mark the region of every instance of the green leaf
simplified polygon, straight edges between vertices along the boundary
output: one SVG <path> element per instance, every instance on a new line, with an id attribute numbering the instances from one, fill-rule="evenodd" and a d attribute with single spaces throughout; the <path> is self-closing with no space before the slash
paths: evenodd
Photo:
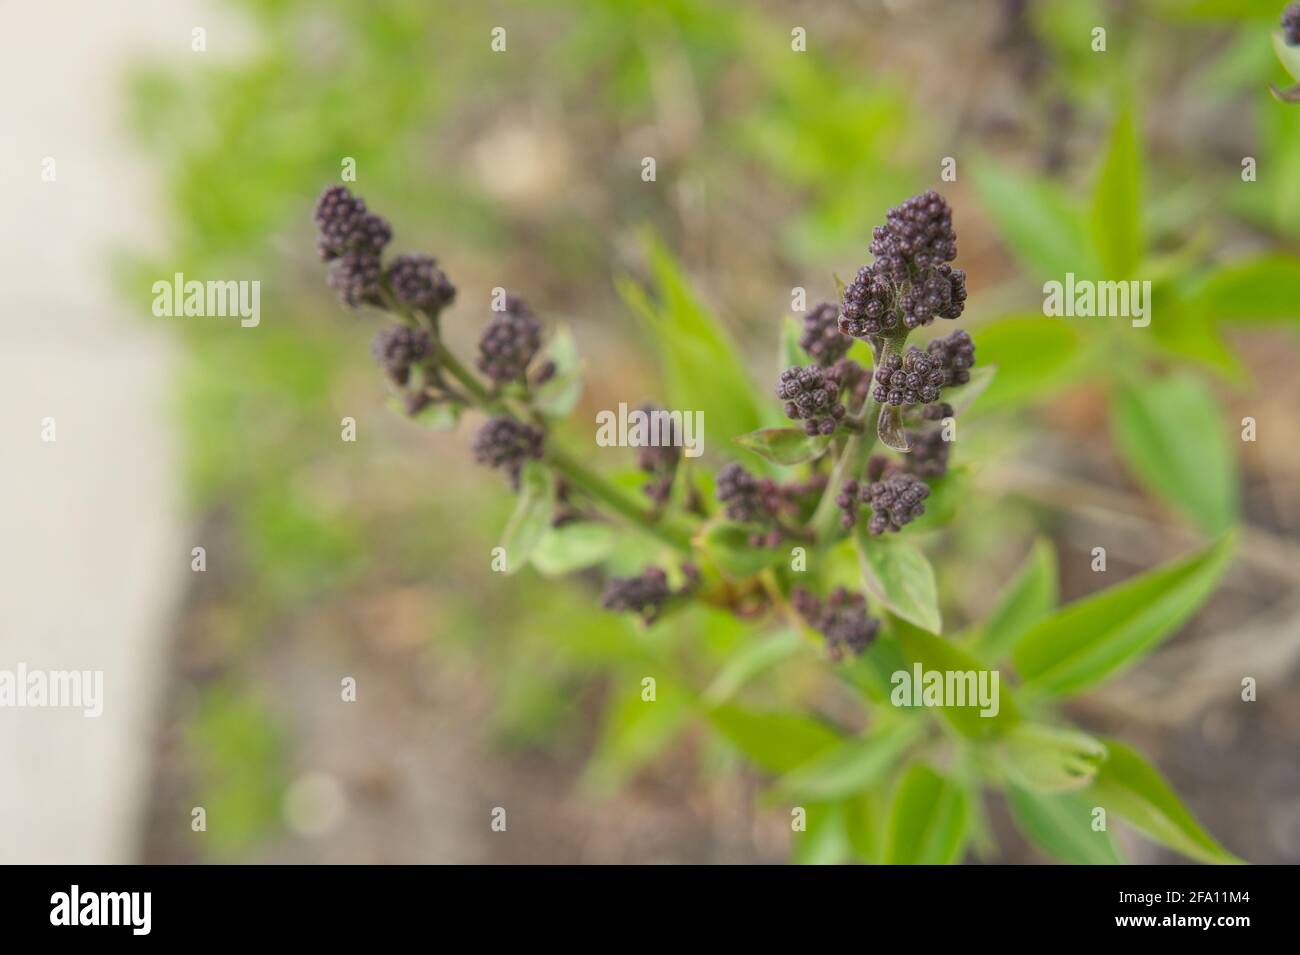
<path id="1" fill-rule="evenodd" d="M 1080 338 L 1078 332 L 1064 319 L 1040 315 L 1012 316 L 980 326 L 977 332 L 979 360 L 997 367 L 998 373 L 981 398 L 980 410 L 1000 410 L 1040 401 L 1069 383 L 1074 369 L 1078 364 Z"/>
<path id="2" fill-rule="evenodd" d="M 894 687 L 889 701 L 895 705 L 911 705 L 911 697 L 903 695 L 902 691 L 910 687 L 915 694 L 916 666 L 920 667 L 923 675 L 936 672 L 944 676 L 946 684 L 948 674 L 973 674 L 973 679 L 963 679 L 962 686 L 952 688 L 966 694 L 965 705 L 936 706 L 941 715 L 961 734 L 970 738 L 989 738 L 1005 732 L 1018 723 L 1020 716 L 1011 689 L 998 670 L 989 667 L 955 644 L 897 618 L 891 618 L 891 629 L 898 643 L 907 666 L 908 683 L 890 681 Z M 997 712 L 985 716 L 979 701 L 979 677 L 984 672 L 988 673 L 985 686 L 993 692 L 993 675 L 997 675 L 996 694 L 992 699 Z"/>
<path id="3" fill-rule="evenodd" d="M 777 464 L 788 466 L 812 461 L 822 456 L 828 448 L 832 439 L 828 436 L 809 436 L 802 430 L 794 428 L 765 428 L 735 437 L 736 443 Z"/>
<path id="4" fill-rule="evenodd" d="M 1057 601 L 1057 568 L 1055 551 L 1050 542 L 1041 538 L 1036 543 L 977 637 L 968 648 L 977 658 L 993 664 L 1006 656 L 1025 632 L 1054 609 Z"/>
<path id="5" fill-rule="evenodd" d="M 1173 320 L 1154 321 L 1150 328 L 1157 346 L 1179 359 L 1187 359 L 1223 375 L 1237 383 L 1245 378 L 1245 370 L 1235 353 L 1223 342 L 1217 326 L 1208 313 L 1188 300 L 1181 277 L 1154 283 L 1151 290 L 1149 315 L 1174 316 Z"/>
<path id="6" fill-rule="evenodd" d="M 543 360 L 554 361 L 556 368 L 554 375 L 535 389 L 532 396 L 533 404 L 544 414 L 553 418 L 562 418 L 568 415 L 576 405 L 582 393 L 581 371 L 574 338 L 567 326 L 560 326 L 554 333 L 543 356 Z"/>
<path id="7" fill-rule="evenodd" d="M 1101 265 L 1109 281 L 1127 279 L 1136 269 L 1142 256 L 1143 246 L 1140 219 L 1142 164 L 1136 124 L 1131 109 L 1126 107 L 1120 114 L 1112 128 L 1110 141 L 1093 190 L 1089 223 L 1093 242 L 1098 251 Z"/>
<path id="8" fill-rule="evenodd" d="M 914 764 L 905 774 L 896 791 L 891 810 L 884 854 L 885 864 L 952 864 L 960 860 L 965 845 L 968 811 L 966 797 L 961 787 L 922 764 Z"/>
<path id="9" fill-rule="evenodd" d="M 1168 501 L 1185 517 L 1210 535 L 1218 536 L 1234 524 L 1239 509 L 1236 465 L 1225 430 L 1223 415 L 1213 395 L 1200 380 L 1188 374 L 1120 386 L 1115 393 L 1112 420 L 1116 446 L 1136 477 L 1152 492 Z"/>
<path id="10" fill-rule="evenodd" d="M 659 351 L 672 407 L 703 412 L 711 434 L 732 435 L 753 431 L 761 425 L 762 411 L 733 340 L 700 303 L 671 255 L 658 241 L 648 237 L 646 244 L 659 299 L 653 303 L 643 290 L 628 280 L 619 281 L 619 292 L 641 321 Z"/>
<path id="11" fill-rule="evenodd" d="M 414 416 L 409 416 L 411 420 L 432 431 L 443 432 L 454 430 L 458 424 L 462 409 L 460 405 L 450 402 L 436 402 L 428 405 Z M 388 401 L 389 408 L 406 417 L 406 411 L 400 399 L 394 397 Z"/>
<path id="12" fill-rule="evenodd" d="M 638 682 L 634 690 L 624 689 L 610 705 L 601 722 L 601 738 L 583 774 L 583 784 L 599 793 L 611 793 L 630 776 L 665 750 L 688 722 L 693 712 L 684 694 L 659 693 L 654 701 L 643 701 Z"/>
<path id="13" fill-rule="evenodd" d="M 866 522 L 860 521 L 854 533 L 864 585 L 869 593 L 898 616 L 934 633 L 941 632 L 942 625 L 933 570 L 923 553 L 911 543 L 894 534 L 870 535 L 865 526 Z"/>
<path id="14" fill-rule="evenodd" d="M 1086 793 L 1045 794 L 1022 789 L 1013 785 L 1007 788 L 1008 804 L 1018 827 L 1032 843 L 1049 856 L 1069 864 L 1088 865 L 1117 865 L 1125 862 L 1116 849 L 1108 831 L 1094 831 L 1092 827 L 1093 802 Z"/>
<path id="15" fill-rule="evenodd" d="M 997 371 L 996 365 L 984 365 L 973 370 L 970 374 L 970 381 L 966 384 L 953 387 L 944 391 L 942 400 L 952 406 L 955 415 L 960 415 L 970 408 L 975 401 L 991 384 Z"/>
<path id="16" fill-rule="evenodd" d="M 1013 784 L 1036 792 L 1057 793 L 1081 789 L 1092 781 L 1106 755 L 1106 749 L 1099 741 L 1081 732 L 1035 724 L 1023 724 L 1012 729 L 997 747 L 997 757 L 1001 767 Z"/>
<path id="17" fill-rule="evenodd" d="M 619 533 L 612 525 L 593 521 L 580 521 L 549 529 L 531 554 L 531 563 L 544 576 L 557 577 L 600 564 L 612 553 L 618 543 Z"/>
<path id="18" fill-rule="evenodd" d="M 1226 38 L 1223 46 L 1199 69 L 1191 87 L 1196 90 L 1195 95 L 1205 97 L 1205 101 L 1223 101 L 1247 89 L 1257 90 L 1260 77 L 1268 75 L 1274 63 L 1274 54 L 1271 47 L 1261 43 L 1258 30 L 1238 30 L 1232 37 Z M 1276 15 L 1277 7 L 1275 3 L 1272 9 Z"/>
<path id="19" fill-rule="evenodd" d="M 963 505 L 971 502 L 971 469 L 969 465 L 950 466 L 946 473 L 936 478 L 926 479 L 932 493 L 925 500 L 925 512 L 908 525 L 908 536 L 914 538 L 919 535 L 943 528 L 952 522 Z"/>
<path id="20" fill-rule="evenodd" d="M 846 659 L 835 668 L 835 674 L 856 688 L 872 702 L 881 705 L 888 704 L 891 690 L 891 679 L 893 674 L 909 666 L 896 639 L 887 634 L 882 634 L 872 641 L 863 653 L 855 658 Z"/>
<path id="21" fill-rule="evenodd" d="M 730 698 L 755 677 L 795 655 L 804 645 L 804 639 L 798 630 L 791 629 L 782 631 L 763 639 L 749 641 L 723 665 L 705 692 L 703 698 L 708 704 L 716 706 Z"/>
<path id="22" fill-rule="evenodd" d="M 842 802 L 808 804 L 803 807 L 805 811 L 806 829 L 792 833 L 792 854 L 794 863 L 802 865 L 836 865 L 846 861 L 853 848 L 850 838 L 846 808 Z"/>
<path id="23" fill-rule="evenodd" d="M 804 365 L 809 361 L 809 357 L 804 351 L 799 343 L 802 333 L 801 323 L 789 315 L 784 315 L 782 319 L 780 341 L 779 370 L 795 366 Z"/>
<path id="24" fill-rule="evenodd" d="M 1101 767 L 1094 785 L 1084 792 L 1088 799 L 1129 822 L 1149 837 L 1191 858 L 1207 863 L 1232 864 L 1242 862 L 1223 848 L 1211 835 L 1202 828 L 1161 775 L 1142 755 L 1116 740 L 1105 739 L 1108 757 Z"/>
<path id="25" fill-rule="evenodd" d="M 789 550 L 780 548 L 772 549 L 757 547 L 750 544 L 750 537 L 762 529 L 754 525 L 723 521 L 708 524 L 695 541 L 696 546 L 727 575 L 734 577 L 744 577 L 751 576 L 788 558 Z"/>
<path id="26" fill-rule="evenodd" d="M 839 734 L 822 722 L 797 713 L 751 711 L 729 703 L 705 711 L 709 720 L 744 756 L 764 770 L 777 774 L 786 773 L 808 763 L 837 746 L 840 740 Z"/>
<path id="27" fill-rule="evenodd" d="M 1095 277 L 1098 272 L 1095 256 L 1080 215 L 1055 185 L 1045 180 L 1033 178 L 996 160 L 982 159 L 974 164 L 973 180 L 985 210 L 994 221 L 1011 252 L 1038 280 L 1049 279 L 1063 280 L 1066 273 L 1073 271 L 1077 277 Z"/>
<path id="28" fill-rule="evenodd" d="M 847 838 L 854 854 L 859 861 L 871 864 L 879 862 L 884 845 L 883 816 L 888 804 L 882 786 L 873 786 L 865 791 L 857 793 L 842 802 Z"/>
<path id="29" fill-rule="evenodd" d="M 505 551 L 506 574 L 512 574 L 527 564 L 534 550 L 549 529 L 554 507 L 555 491 L 555 479 L 550 469 L 539 461 L 529 461 L 521 472 L 520 488 L 515 510 L 505 529 L 500 545 Z"/>
<path id="30" fill-rule="evenodd" d="M 1236 537 L 1231 533 L 1204 550 L 1188 558 L 1168 564 L 1069 605 L 1034 626 L 1013 649 L 1013 659 L 1025 684 L 1053 694 L 1072 694 L 1093 685 L 1137 662 L 1178 629 L 1209 598 L 1229 563 Z"/>
<path id="31" fill-rule="evenodd" d="M 867 736 L 848 739 L 780 779 L 777 785 L 778 791 L 791 798 L 836 799 L 862 791 L 885 776 L 922 732 L 924 724 L 918 720 L 899 720 Z"/>
<path id="32" fill-rule="evenodd" d="M 1240 322 L 1300 321 L 1300 260 L 1286 255 L 1271 255 L 1230 263 L 1217 269 L 1201 280 L 1191 293 L 1191 304 L 1213 322 Z"/>
<path id="33" fill-rule="evenodd" d="M 1159 13 L 1168 18 L 1188 19 L 1223 20 L 1236 24 L 1252 20 L 1276 21 L 1281 16 L 1279 12 L 1283 5 L 1274 0 L 1161 0 Z"/>
<path id="34" fill-rule="evenodd" d="M 1300 47 L 1287 45 L 1283 31 L 1275 30 L 1272 34 L 1272 40 L 1273 48 L 1279 60 L 1292 78 L 1300 81 Z"/>
<path id="35" fill-rule="evenodd" d="M 985 802 L 982 766 L 979 765 L 982 754 L 977 747 L 963 747 L 956 754 L 949 771 L 951 776 L 962 788 L 969 808 L 967 828 L 970 851 L 981 861 L 989 861 L 997 858 L 999 854 L 998 842 L 992 826 Z"/>
<path id="36" fill-rule="evenodd" d="M 1266 168 L 1271 171 L 1257 183 L 1244 183 L 1224 195 L 1248 217 L 1272 232 L 1294 239 L 1300 231 L 1300 120 L 1300 110 L 1288 108 L 1261 107 L 1256 116 L 1262 154 L 1268 158 Z"/>

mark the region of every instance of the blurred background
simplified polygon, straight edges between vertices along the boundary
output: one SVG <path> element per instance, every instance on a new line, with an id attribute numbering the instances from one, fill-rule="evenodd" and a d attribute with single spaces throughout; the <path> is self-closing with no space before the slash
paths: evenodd
<path id="1" fill-rule="evenodd" d="M 1239 557 L 1212 602 L 1151 660 L 1071 706 L 1079 724 L 1141 745 L 1223 845 L 1252 862 L 1300 862 L 1300 548 L 1300 375 L 1300 109 L 1269 97 L 1267 83 L 1289 84 L 1269 44 L 1282 4 L 1255 0 L 727 2 L 712 0 L 435 3 L 424 0 L 154 0 L 62 3 L 21 7 L 0 65 L 6 107 L 3 404 L 6 445 L 0 664 L 104 669 L 107 710 L 98 722 L 56 711 L 0 710 L 0 858 L 5 861 L 294 862 L 780 862 L 791 858 L 788 810 L 762 799 L 764 776 L 699 719 L 679 686 L 703 687 L 763 629 L 700 609 L 646 630 L 598 609 L 599 576 L 494 575 L 489 555 L 512 508 L 504 483 L 471 463 L 472 417 L 453 433 L 431 432 L 394 414 L 368 349 L 377 324 L 336 304 L 313 248 L 312 203 L 352 157 L 358 194 L 395 225 L 394 250 L 433 253 L 460 291 L 443 327 L 463 355 L 474 346 L 496 285 L 525 297 L 547 324 L 572 328 L 587 372 L 577 416 L 665 395 L 654 345 L 618 291 L 628 281 L 656 296 L 678 277 L 730 332 L 761 391 L 776 377 L 780 323 L 797 285 L 816 303 L 866 261 L 870 230 L 891 206 L 923 188 L 941 188 L 952 205 L 971 297 L 963 322 L 998 375 L 962 432 L 963 504 L 931 553 L 953 630 L 981 618 L 1040 535 L 1058 551 L 1062 600 L 1077 599 L 1241 524 Z M 1140 214 L 1128 274 L 1153 281 L 1152 324 L 1043 316 L 1041 283 L 1114 253 L 1089 218 L 1106 165 Z M 151 283 L 174 275 L 261 281 L 261 323 L 153 317 Z M 756 678 L 749 700 L 855 722 L 814 647 Z M 1001 851 L 971 852 L 970 861 L 1041 861 L 995 800 L 989 818 Z M 1131 861 L 1175 861 L 1148 843 L 1123 844 Z M 663 674 L 655 707 L 637 695 L 645 673 Z M 1241 676 L 1259 679 L 1259 702 L 1240 704 Z M 631 451 L 600 461 L 610 472 L 633 470 Z M 509 808 L 508 832 L 489 829 L 494 806 Z M 342 417 L 357 420 L 357 443 L 339 441 Z M 1109 554 L 1102 579 L 1088 566 L 1097 545 Z M 44 417 L 58 419 L 58 442 L 39 440 Z M 340 679 L 357 680 L 357 703 L 340 701 Z M 206 571 L 190 570 L 194 546 L 206 548 Z M 194 806 L 206 808 L 207 831 L 191 830 Z M 644 156 L 656 157 L 656 181 L 641 180 Z M 956 181 L 939 181 L 944 157 L 955 159 Z M 710 431 L 710 459 L 733 455 Z M 1247 415 L 1259 439 L 1239 439 Z"/>

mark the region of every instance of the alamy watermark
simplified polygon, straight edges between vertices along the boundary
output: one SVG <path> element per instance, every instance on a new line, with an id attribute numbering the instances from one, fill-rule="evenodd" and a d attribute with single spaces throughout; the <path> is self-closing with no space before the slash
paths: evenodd
<path id="1" fill-rule="evenodd" d="M 151 891 L 82 892 L 78 884 L 73 884 L 68 892 L 57 892 L 51 895 L 50 925 L 58 926 L 128 926 L 134 935 L 141 936 L 151 934 Z"/>
<path id="2" fill-rule="evenodd" d="M 638 409 L 629 411 L 627 403 L 620 403 L 617 412 L 606 409 L 596 413 L 596 444 L 601 447 L 681 447 L 686 458 L 696 458 L 703 454 L 704 411 L 687 412 L 658 409 Z"/>
<path id="3" fill-rule="evenodd" d="M 995 718 L 1000 710 L 999 688 L 1001 674 L 996 670 L 924 670 L 919 662 L 914 664 L 913 671 L 899 670 L 891 674 L 891 703 L 898 707 L 980 707 L 980 717 Z"/>
<path id="4" fill-rule="evenodd" d="M 242 327 L 256 327 L 260 322 L 260 280 L 212 280 L 205 282 L 185 279 L 183 273 L 174 273 L 173 281 L 160 280 L 153 283 L 152 292 L 154 296 L 152 311 L 156 317 L 239 317 Z"/>
<path id="5" fill-rule="evenodd" d="M 0 669 L 0 707 L 27 708 L 82 708 L 84 718 L 98 718 L 103 713 L 103 670 L 74 671 L 29 669 L 25 663 L 19 662 L 14 670 Z"/>
<path id="6" fill-rule="evenodd" d="M 1151 321 L 1151 280 L 1097 281 L 1075 278 L 1074 272 L 1066 273 L 1065 283 L 1051 279 L 1043 285 L 1045 315 L 1055 317 L 1115 317 L 1130 318 L 1132 327 L 1147 327 Z"/>

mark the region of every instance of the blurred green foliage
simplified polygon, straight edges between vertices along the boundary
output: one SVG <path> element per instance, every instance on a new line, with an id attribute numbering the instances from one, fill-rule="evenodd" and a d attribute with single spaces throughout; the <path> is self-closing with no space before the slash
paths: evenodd
<path id="1" fill-rule="evenodd" d="M 141 255 L 122 274 L 133 293 L 158 274 L 238 274 L 263 279 L 265 320 L 254 332 L 183 327 L 186 358 L 179 405 L 193 509 L 228 529 L 223 599 L 254 634 L 327 601 L 357 599 L 394 580 L 428 586 L 440 607 L 429 636 L 442 651 L 491 661 L 479 671 L 498 700 L 492 727 L 506 746 L 575 747 L 592 708 L 603 712 L 585 779 L 598 794 L 625 782 L 704 718 L 743 756 L 810 800 L 799 861 L 951 861 L 983 838 L 978 774 L 896 764 L 921 733 L 910 714 L 874 723 L 866 736 L 842 731 L 846 711 L 863 723 L 881 674 L 933 649 L 899 620 L 868 657 L 829 677 L 808 641 L 698 608 L 645 632 L 597 610 L 589 583 L 557 586 L 528 571 L 501 588 L 484 557 L 510 513 L 500 489 L 449 463 L 467 443 L 387 419 L 363 329 L 329 299 L 310 245 L 313 196 L 353 157 L 366 200 L 395 219 L 399 247 L 437 253 L 462 289 L 459 314 L 472 313 L 477 292 L 503 282 L 575 325 L 588 365 L 613 364 L 588 390 L 619 380 L 663 380 L 662 399 L 708 412 L 713 459 L 745 454 L 722 440 L 773 422 L 776 408 L 754 384 L 769 377 L 791 285 L 826 296 L 832 269 L 855 269 L 882 210 L 935 180 L 942 155 L 958 156 L 962 216 L 985 221 L 1013 262 L 1005 288 L 981 280 L 971 302 L 981 363 L 999 369 L 964 428 L 957 465 L 1014 453 L 1036 433 L 1045 404 L 1080 385 L 1108 392 L 1114 445 L 1138 483 L 1210 538 L 1236 522 L 1239 483 L 1218 394 L 1243 382 L 1243 363 L 1222 333 L 1258 323 L 1295 323 L 1300 307 L 1295 243 L 1300 237 L 1300 111 L 1260 94 L 1285 75 L 1266 47 L 1276 3 L 1034 4 L 1024 25 L 1046 70 L 1017 94 L 1024 121 L 1014 159 L 958 92 L 987 78 L 895 54 L 888 33 L 855 13 L 805 11 L 812 52 L 790 52 L 791 9 L 706 0 L 445 4 L 411 0 L 241 0 L 226 6 L 245 22 L 209 60 L 139 66 L 129 78 L 132 129 L 162 173 L 172 211 L 161 254 Z M 973 509 L 935 487 L 943 518 L 918 527 L 941 586 L 918 607 L 891 606 L 896 615 L 935 628 L 940 609 L 984 660 L 1027 654 L 1079 607 L 1056 613 L 1055 565 L 1041 543 L 984 626 L 972 624 L 989 580 L 966 580 L 973 557 L 990 572 L 1036 534 L 1039 514 L 1005 501 Z M 273 714 L 256 705 L 236 665 L 231 684 L 207 693 L 192 722 L 222 813 L 234 819 L 218 851 L 239 852 L 273 824 L 284 754 Z M 1152 334 L 1130 334 L 1127 322 L 1044 317 L 1040 283 L 1066 274 L 1155 280 Z M 1171 101 L 1248 114 L 1250 145 L 1177 150 L 1147 135 Z M 1043 794 L 1015 788 L 1011 806 L 1030 839 L 1066 861 L 1114 861 L 1111 844 L 1080 844 L 1061 824 L 1080 794 Z M 635 571 L 648 555 L 555 536 L 539 541 L 534 563 L 557 573 L 586 565 Z M 1215 855 L 1181 816 L 1143 802 L 1137 811 L 1167 841 Z M 1097 653 L 1142 652 L 1173 631 L 1167 620 L 1138 634 L 1122 632 Z M 1110 785 L 1166 802 L 1143 768 Z M 858 559 L 850 547 L 826 577 L 859 581 Z M 993 46 L 987 60 L 1013 74 L 1018 49 Z M 1090 143 L 1062 165 L 1057 154 L 1076 128 Z M 341 416 L 359 419 L 360 447 L 339 442 Z M 638 696 L 648 667 L 660 676 L 655 707 Z M 1238 152 L 1259 159 L 1258 182 L 1241 182 Z M 508 55 L 489 51 L 489 29 L 507 25 Z M 638 177 L 641 156 L 659 159 L 653 188 Z M 1110 31 L 1105 55 L 1088 46 L 1095 24 Z M 940 97 L 915 79 L 941 67 Z M 967 490 L 971 470 L 958 466 L 946 481 Z M 711 772 L 730 771 L 735 759 L 700 760 Z M 911 543 L 898 560 L 929 562 Z M 890 566 L 874 568 L 886 598 Z M 819 711 L 835 701 L 838 730 Z M 979 262 L 1000 267 L 986 241 Z"/>
<path id="2" fill-rule="evenodd" d="M 268 832 L 280 815 L 280 800 L 285 784 L 287 748 L 266 707 L 254 696 L 224 685 L 207 691 L 188 729 L 205 816 L 203 850 L 219 858 L 237 855 Z"/>

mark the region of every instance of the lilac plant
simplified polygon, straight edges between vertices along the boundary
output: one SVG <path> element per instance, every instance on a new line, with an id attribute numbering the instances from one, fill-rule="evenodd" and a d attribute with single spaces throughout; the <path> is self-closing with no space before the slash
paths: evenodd
<path id="1" fill-rule="evenodd" d="M 580 383 L 572 342 L 559 332 L 547 339 L 543 323 L 519 296 L 498 293 L 471 366 L 452 353 L 441 334 L 444 313 L 457 291 L 434 259 L 409 253 L 384 260 L 393 230 L 345 187 L 331 186 L 317 202 L 318 249 L 343 304 L 384 317 L 372 350 L 402 413 L 437 427 L 453 427 L 467 409 L 485 416 L 473 440 L 474 460 L 503 474 L 518 502 L 500 547 L 507 573 L 527 565 L 574 570 L 603 566 L 613 550 L 590 549 L 593 538 L 653 556 L 636 573 L 607 575 L 600 604 L 650 626 L 697 604 L 722 609 L 762 627 L 783 624 L 816 641 L 836 676 L 858 689 L 873 715 L 866 733 L 817 725 L 790 738 L 790 723 L 736 710 L 716 688 L 699 696 L 701 713 L 757 764 L 780 775 L 776 791 L 846 813 L 861 799 L 894 796 L 889 825 L 941 832 L 931 845 L 893 844 L 859 854 L 872 862 L 956 862 L 979 833 L 983 788 L 1002 790 L 1024 830 L 1045 852 L 1076 863 L 1121 861 L 1105 821 L 1110 811 L 1157 841 L 1200 861 L 1235 861 L 1182 806 L 1154 768 L 1120 741 L 1098 739 L 1063 724 L 1052 700 L 1082 691 L 1129 666 L 1179 627 L 1212 592 L 1232 553 L 1230 534 L 1199 553 L 1058 609 L 1053 551 L 1037 545 L 986 621 L 971 624 L 959 637 L 944 637 L 937 578 L 919 542 L 953 509 L 954 425 L 993 374 L 963 328 L 936 335 L 927 328 L 961 318 L 967 301 L 967 275 L 953 265 L 958 249 L 951 207 L 933 190 L 891 208 L 870 236 L 871 257 L 834 302 L 819 302 L 785 338 L 784 364 L 770 390 L 771 416 L 788 424 L 727 436 L 752 456 L 722 463 L 712 475 L 681 452 L 681 422 L 659 405 L 642 405 L 640 415 L 662 418 L 665 441 L 635 449 L 635 486 L 602 475 L 556 437 L 555 423 L 571 413 Z M 982 688 L 979 700 L 953 697 L 954 675 Z M 769 737 L 782 740 L 776 756 L 767 747 Z M 952 768 L 934 771 L 935 753 Z M 1005 665 L 1015 680 L 998 680 Z"/>
<path id="2" fill-rule="evenodd" d="M 910 332 L 939 318 L 959 318 L 966 298 L 964 273 L 949 266 L 957 251 L 950 207 L 938 193 L 926 192 L 891 210 L 871 238 L 872 263 L 863 267 L 838 304 L 822 302 L 806 313 L 800 344 L 810 363 L 786 368 L 778 376 L 774 394 L 807 439 L 800 453 L 815 467 L 806 478 L 784 482 L 755 475 L 736 462 L 724 467 L 715 483 L 715 506 L 728 520 L 747 527 L 746 545 L 773 551 L 793 541 L 824 547 L 854 527 L 862 513 L 870 535 L 897 532 L 924 513 L 929 490 L 923 479 L 943 476 L 947 455 L 935 446 L 939 430 L 930 424 L 943 389 L 969 383 L 975 345 L 965 331 L 903 350 Z M 674 482 L 691 480 L 679 466 L 679 448 L 672 443 L 639 449 L 637 466 L 648 475 L 643 501 L 634 501 L 554 444 L 537 393 L 558 373 L 553 359 L 543 359 L 543 324 L 520 296 L 504 295 L 482 331 L 475 365 L 482 379 L 452 355 L 441 339 L 440 315 L 456 298 L 455 288 L 433 258 L 411 253 L 383 259 L 393 233 L 388 222 L 342 185 L 323 191 L 315 210 L 320 258 L 330 264 L 330 283 L 348 307 L 371 306 L 394 319 L 376 335 L 373 352 L 409 416 L 440 410 L 454 418 L 471 406 L 490 415 L 472 441 L 475 461 L 503 472 L 518 492 L 530 461 L 542 463 L 566 492 L 586 498 L 588 520 L 618 518 L 671 543 L 682 558 L 675 570 L 693 586 L 669 587 L 666 570 L 648 567 L 640 577 L 611 579 L 603 605 L 654 620 L 668 602 L 692 596 L 725 603 L 732 587 L 696 587 L 703 566 L 706 581 L 715 575 L 707 554 L 695 554 L 699 526 L 711 517 L 695 486 L 686 490 L 693 507 L 673 514 Z M 924 447 L 924 465 L 911 471 L 905 461 L 868 461 L 862 454 L 878 433 L 897 451 L 907 452 L 910 434 Z M 855 338 L 868 342 L 875 358 L 876 373 L 848 355 Z M 864 638 L 836 643 L 859 654 L 869 641 Z M 897 430 L 900 410 L 907 413 L 911 431 Z M 870 305 L 863 305 L 863 288 L 870 288 Z M 828 450 L 831 468 L 820 460 Z"/>

